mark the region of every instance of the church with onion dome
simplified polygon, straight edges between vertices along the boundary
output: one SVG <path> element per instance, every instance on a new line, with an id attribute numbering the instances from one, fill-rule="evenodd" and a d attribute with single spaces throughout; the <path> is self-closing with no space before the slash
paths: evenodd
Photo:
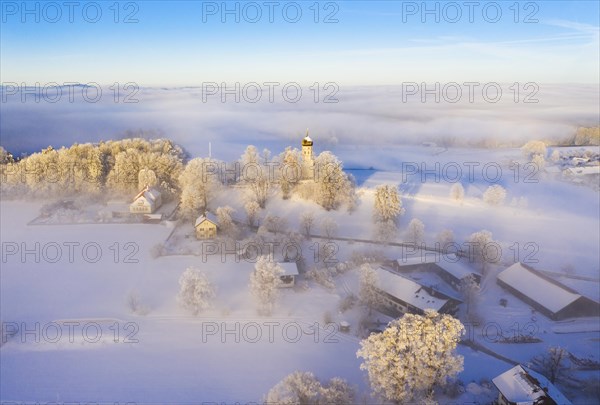
<path id="1" fill-rule="evenodd" d="M 309 135 L 307 129 L 305 137 L 302 140 L 302 154 L 303 176 L 304 179 L 309 179 L 313 178 L 314 174 L 313 144 L 313 141 Z"/>

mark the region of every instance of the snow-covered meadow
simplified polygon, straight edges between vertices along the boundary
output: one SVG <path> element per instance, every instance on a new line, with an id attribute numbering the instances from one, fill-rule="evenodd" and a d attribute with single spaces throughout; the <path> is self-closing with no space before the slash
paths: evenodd
<path id="1" fill-rule="evenodd" d="M 310 371 L 323 381 L 339 375 L 358 389 L 360 401 L 375 402 L 356 355 L 360 338 L 355 334 L 362 314 L 358 307 L 342 311 L 339 306 L 348 293 L 358 293 L 358 275 L 353 269 L 335 277 L 333 290 L 302 280 L 295 289 L 283 289 L 271 316 L 259 316 L 248 286 L 255 263 L 230 255 L 168 255 L 156 257 L 152 248 L 165 242 L 175 224 L 165 220 L 160 224 L 111 224 L 27 225 L 38 214 L 43 202 L 1 201 L 3 255 L 1 293 L 2 320 L 16 332 L 1 348 L 2 400 L 34 401 L 157 402 L 258 402 L 279 380 L 296 370 Z M 320 225 L 329 217 L 338 224 L 337 236 L 353 239 L 373 239 L 374 186 L 385 184 L 398 184 L 406 213 L 400 218 L 398 242 L 404 239 L 408 221 L 417 217 L 425 224 L 425 243 L 434 245 L 438 232 L 452 228 L 457 241 L 464 241 L 469 234 L 486 228 L 503 249 L 502 261 L 493 271 L 504 270 L 503 264 L 527 257 L 535 268 L 564 274 L 566 265 L 573 267 L 569 275 L 582 276 L 595 282 L 560 276 L 558 280 L 597 300 L 599 245 L 598 193 L 590 188 L 542 176 L 534 182 L 523 183 L 523 173 L 516 177 L 510 163 L 523 160 L 520 149 L 474 150 L 419 146 L 396 146 L 382 153 L 382 161 L 388 160 L 400 170 L 349 170 L 357 179 L 358 204 L 354 210 L 326 211 L 316 204 L 293 196 L 289 201 L 272 196 L 260 217 L 270 214 L 285 217 L 291 230 L 298 230 L 301 212 L 314 211 L 316 219 L 314 233 L 323 234 Z M 467 331 L 480 343 L 501 355 L 525 364 L 552 345 L 561 345 L 582 359 L 600 360 L 598 318 L 553 322 L 541 315 L 532 316 L 529 306 L 502 290 L 491 276 L 483 281 L 479 325 L 468 325 Z M 465 357 L 464 370 L 459 377 L 466 387 L 461 401 L 491 401 L 497 394 L 488 381 L 508 368 L 508 363 L 461 345 L 457 351 Z M 216 297 L 211 308 L 194 317 L 177 303 L 178 279 L 190 265 L 202 270 L 216 287 Z M 399 258 L 406 252 L 398 247 L 337 240 L 336 259 L 343 263 L 358 255 L 382 254 L 389 259 Z M 502 175 L 496 182 L 507 189 L 506 203 L 494 207 L 481 200 L 492 174 L 480 170 L 487 163 L 501 168 Z M 449 199 L 452 171 L 477 161 L 472 177 L 466 171 L 461 175 L 466 197 L 462 202 Z M 224 189 L 214 198 L 214 206 L 230 205 L 243 220 L 243 198 L 238 189 Z M 498 327 L 504 335 L 532 333 L 542 341 L 536 344 L 499 344 Z M 313 243 L 325 243 L 317 238 L 302 244 L 303 255 L 310 265 Z M 133 315 L 127 302 L 133 291 L 138 297 L 142 312 Z M 573 390 L 566 393 L 577 403 L 584 403 L 590 398 Z M 351 323 L 351 332 L 341 332 L 337 326 L 342 320 Z M 337 153 L 352 160 L 355 150 L 340 148 Z M 526 242 L 534 243 L 535 251 L 523 250 Z M 509 300 L 506 308 L 497 304 L 500 297 Z M 512 199 L 526 199 L 526 203 L 510 205 Z M 449 170 L 435 170 L 436 162 Z M 421 178 L 423 169 L 433 171 Z M 57 324 L 62 337 L 56 337 Z"/>

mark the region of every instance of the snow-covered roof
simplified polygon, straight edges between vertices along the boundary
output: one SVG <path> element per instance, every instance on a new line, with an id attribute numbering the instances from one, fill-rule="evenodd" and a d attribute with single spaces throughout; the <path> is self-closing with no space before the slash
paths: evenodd
<path id="1" fill-rule="evenodd" d="M 196 219 L 194 227 L 198 226 L 200 224 L 206 220 L 210 221 L 211 222 L 216 225 L 217 225 L 217 219 L 215 215 L 209 212 L 208 212 L 203 215 L 201 215 Z"/>
<path id="2" fill-rule="evenodd" d="M 472 274 L 478 276 L 479 274 L 473 270 L 464 263 L 457 260 L 456 255 L 451 254 L 446 256 L 437 262 L 436 261 L 436 265 L 444 271 L 450 274 L 456 278 L 460 280 Z"/>
<path id="3" fill-rule="evenodd" d="M 502 281 L 514 289 L 538 303 L 545 308 L 554 313 L 559 311 L 581 297 L 581 295 L 570 291 L 546 279 L 524 267 L 521 263 L 517 262 L 498 274 L 498 279 Z"/>
<path id="4" fill-rule="evenodd" d="M 449 300 L 437 298 L 432 296 L 419 284 L 414 281 L 397 274 L 392 273 L 380 267 L 376 271 L 378 275 L 378 288 L 383 291 L 419 309 L 431 309 L 440 310 Z"/>
<path id="5" fill-rule="evenodd" d="M 506 399 L 512 403 L 521 404 L 533 404 L 541 398 L 545 396 L 551 398 L 556 404 L 563 405 L 570 405 L 571 403 L 559 390 L 542 375 L 526 368 L 520 365 L 518 365 L 491 380 Z"/>
<path id="6" fill-rule="evenodd" d="M 282 277 L 283 276 L 294 276 L 299 274 L 297 264 L 296 262 L 281 262 L 277 264 L 283 269 Z"/>
<path id="7" fill-rule="evenodd" d="M 571 175 L 585 175 L 600 174 L 600 166 L 583 166 L 581 167 L 573 167 L 566 169 L 565 168 L 565 172 Z"/>
<path id="8" fill-rule="evenodd" d="M 150 203 L 154 203 L 160 195 L 161 195 L 159 191 L 153 188 L 147 186 L 139 192 L 134 198 L 133 200 L 134 202 L 138 200 L 138 198 L 142 197 L 142 196 Z"/>
<path id="9" fill-rule="evenodd" d="M 405 257 L 395 260 L 399 267 L 405 266 L 409 266 L 422 264 L 426 264 L 435 263 L 436 259 L 435 255 L 427 255 L 419 254 L 415 256 Z"/>

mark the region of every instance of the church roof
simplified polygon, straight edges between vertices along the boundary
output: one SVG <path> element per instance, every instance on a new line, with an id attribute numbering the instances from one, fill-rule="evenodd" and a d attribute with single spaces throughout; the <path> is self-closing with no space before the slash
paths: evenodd
<path id="1" fill-rule="evenodd" d="M 307 135 L 303 138 L 302 142 L 302 146 L 312 146 L 313 144 L 313 142 L 311 138 Z"/>

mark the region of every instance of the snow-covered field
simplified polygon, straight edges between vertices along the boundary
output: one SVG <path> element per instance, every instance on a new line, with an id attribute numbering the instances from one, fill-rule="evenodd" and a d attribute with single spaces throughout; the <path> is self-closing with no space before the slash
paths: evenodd
<path id="1" fill-rule="evenodd" d="M 189 255 L 153 257 L 152 248 L 163 243 L 173 229 L 171 224 L 120 224 L 26 225 L 39 214 L 43 202 L 4 201 L 0 203 L 2 252 L 0 298 L 2 322 L 19 331 L 0 348 L 0 401 L 200 403 L 204 401 L 232 403 L 258 401 L 281 379 L 295 370 L 311 371 L 322 380 L 340 376 L 358 388 L 360 401 L 375 403 L 356 355 L 360 339 L 354 334 L 361 312 L 356 308 L 340 314 L 339 303 L 350 291 L 357 292 L 357 273 L 352 270 L 336 277 L 336 289 L 329 290 L 312 282 L 284 290 L 271 318 L 259 316 L 247 286 L 254 263 L 216 255 L 206 258 Z M 406 212 L 399 222 L 399 242 L 410 219 L 419 218 L 425 224 L 426 242 L 433 245 L 437 232 L 453 229 L 457 242 L 482 229 L 488 229 L 503 248 L 503 262 L 528 259 L 534 268 L 560 273 L 569 265 L 573 275 L 599 279 L 600 239 L 599 194 L 593 189 L 544 177 L 539 182 L 523 183 L 523 172 L 516 180 L 509 162 L 522 159 L 518 149 L 478 150 L 461 149 L 442 152 L 439 148 L 397 146 L 386 151 L 374 167 L 380 170 L 351 170 L 359 185 L 359 202 L 355 211 L 325 211 L 315 204 L 295 198 L 284 202 L 276 197 L 271 199 L 263 212 L 286 217 L 292 230 L 297 230 L 301 212 L 314 210 L 319 225 L 326 216 L 338 222 L 338 237 L 372 239 L 373 188 L 380 184 L 399 184 Z M 600 327 L 598 318 L 554 322 L 537 313 L 533 318 L 530 307 L 501 289 L 491 274 L 483 283 L 480 307 L 481 322 L 471 335 L 480 343 L 499 354 L 524 364 L 553 345 L 561 345 L 578 357 L 600 361 Z M 465 358 L 465 370 L 458 376 L 467 387 L 459 402 L 489 402 L 498 394 L 484 383 L 512 366 L 498 359 L 461 345 L 458 350 Z M 177 304 L 178 278 L 190 265 L 202 269 L 218 289 L 213 307 L 194 318 Z M 451 182 L 431 174 L 423 180 L 414 167 L 433 169 L 436 161 L 451 170 L 477 160 L 472 179 L 463 171 L 464 203 L 449 200 Z M 487 162 L 497 164 L 503 171 L 498 183 L 507 189 L 507 203 L 493 208 L 480 199 L 492 174 L 480 170 Z M 337 260 L 348 261 L 353 252 L 381 251 L 390 260 L 403 255 L 399 247 L 340 241 Z M 489 336 L 498 327 L 510 335 L 516 331 L 535 335 L 541 343 L 503 344 Z M 558 279 L 597 301 L 600 297 L 600 283 L 563 277 Z M 226 190 L 214 200 L 216 205 L 227 204 L 243 213 L 241 196 L 234 190 Z M 369 168 L 360 151 L 339 147 L 336 152 L 342 161 L 349 160 Z M 131 292 L 137 290 L 147 314 L 134 316 L 126 303 Z M 348 320 L 353 328 L 346 334 L 325 323 L 328 316 L 335 322 Z M 577 391 L 564 392 L 576 403 L 589 403 L 590 398 Z M 312 256 L 308 241 L 303 247 L 305 258 Z M 512 199 L 526 199 L 527 204 L 510 205 Z M 530 241 L 538 248 L 533 252 L 523 248 Z M 509 300 L 506 308 L 498 304 L 500 297 Z M 494 273 L 505 268 L 501 265 L 493 267 Z"/>

